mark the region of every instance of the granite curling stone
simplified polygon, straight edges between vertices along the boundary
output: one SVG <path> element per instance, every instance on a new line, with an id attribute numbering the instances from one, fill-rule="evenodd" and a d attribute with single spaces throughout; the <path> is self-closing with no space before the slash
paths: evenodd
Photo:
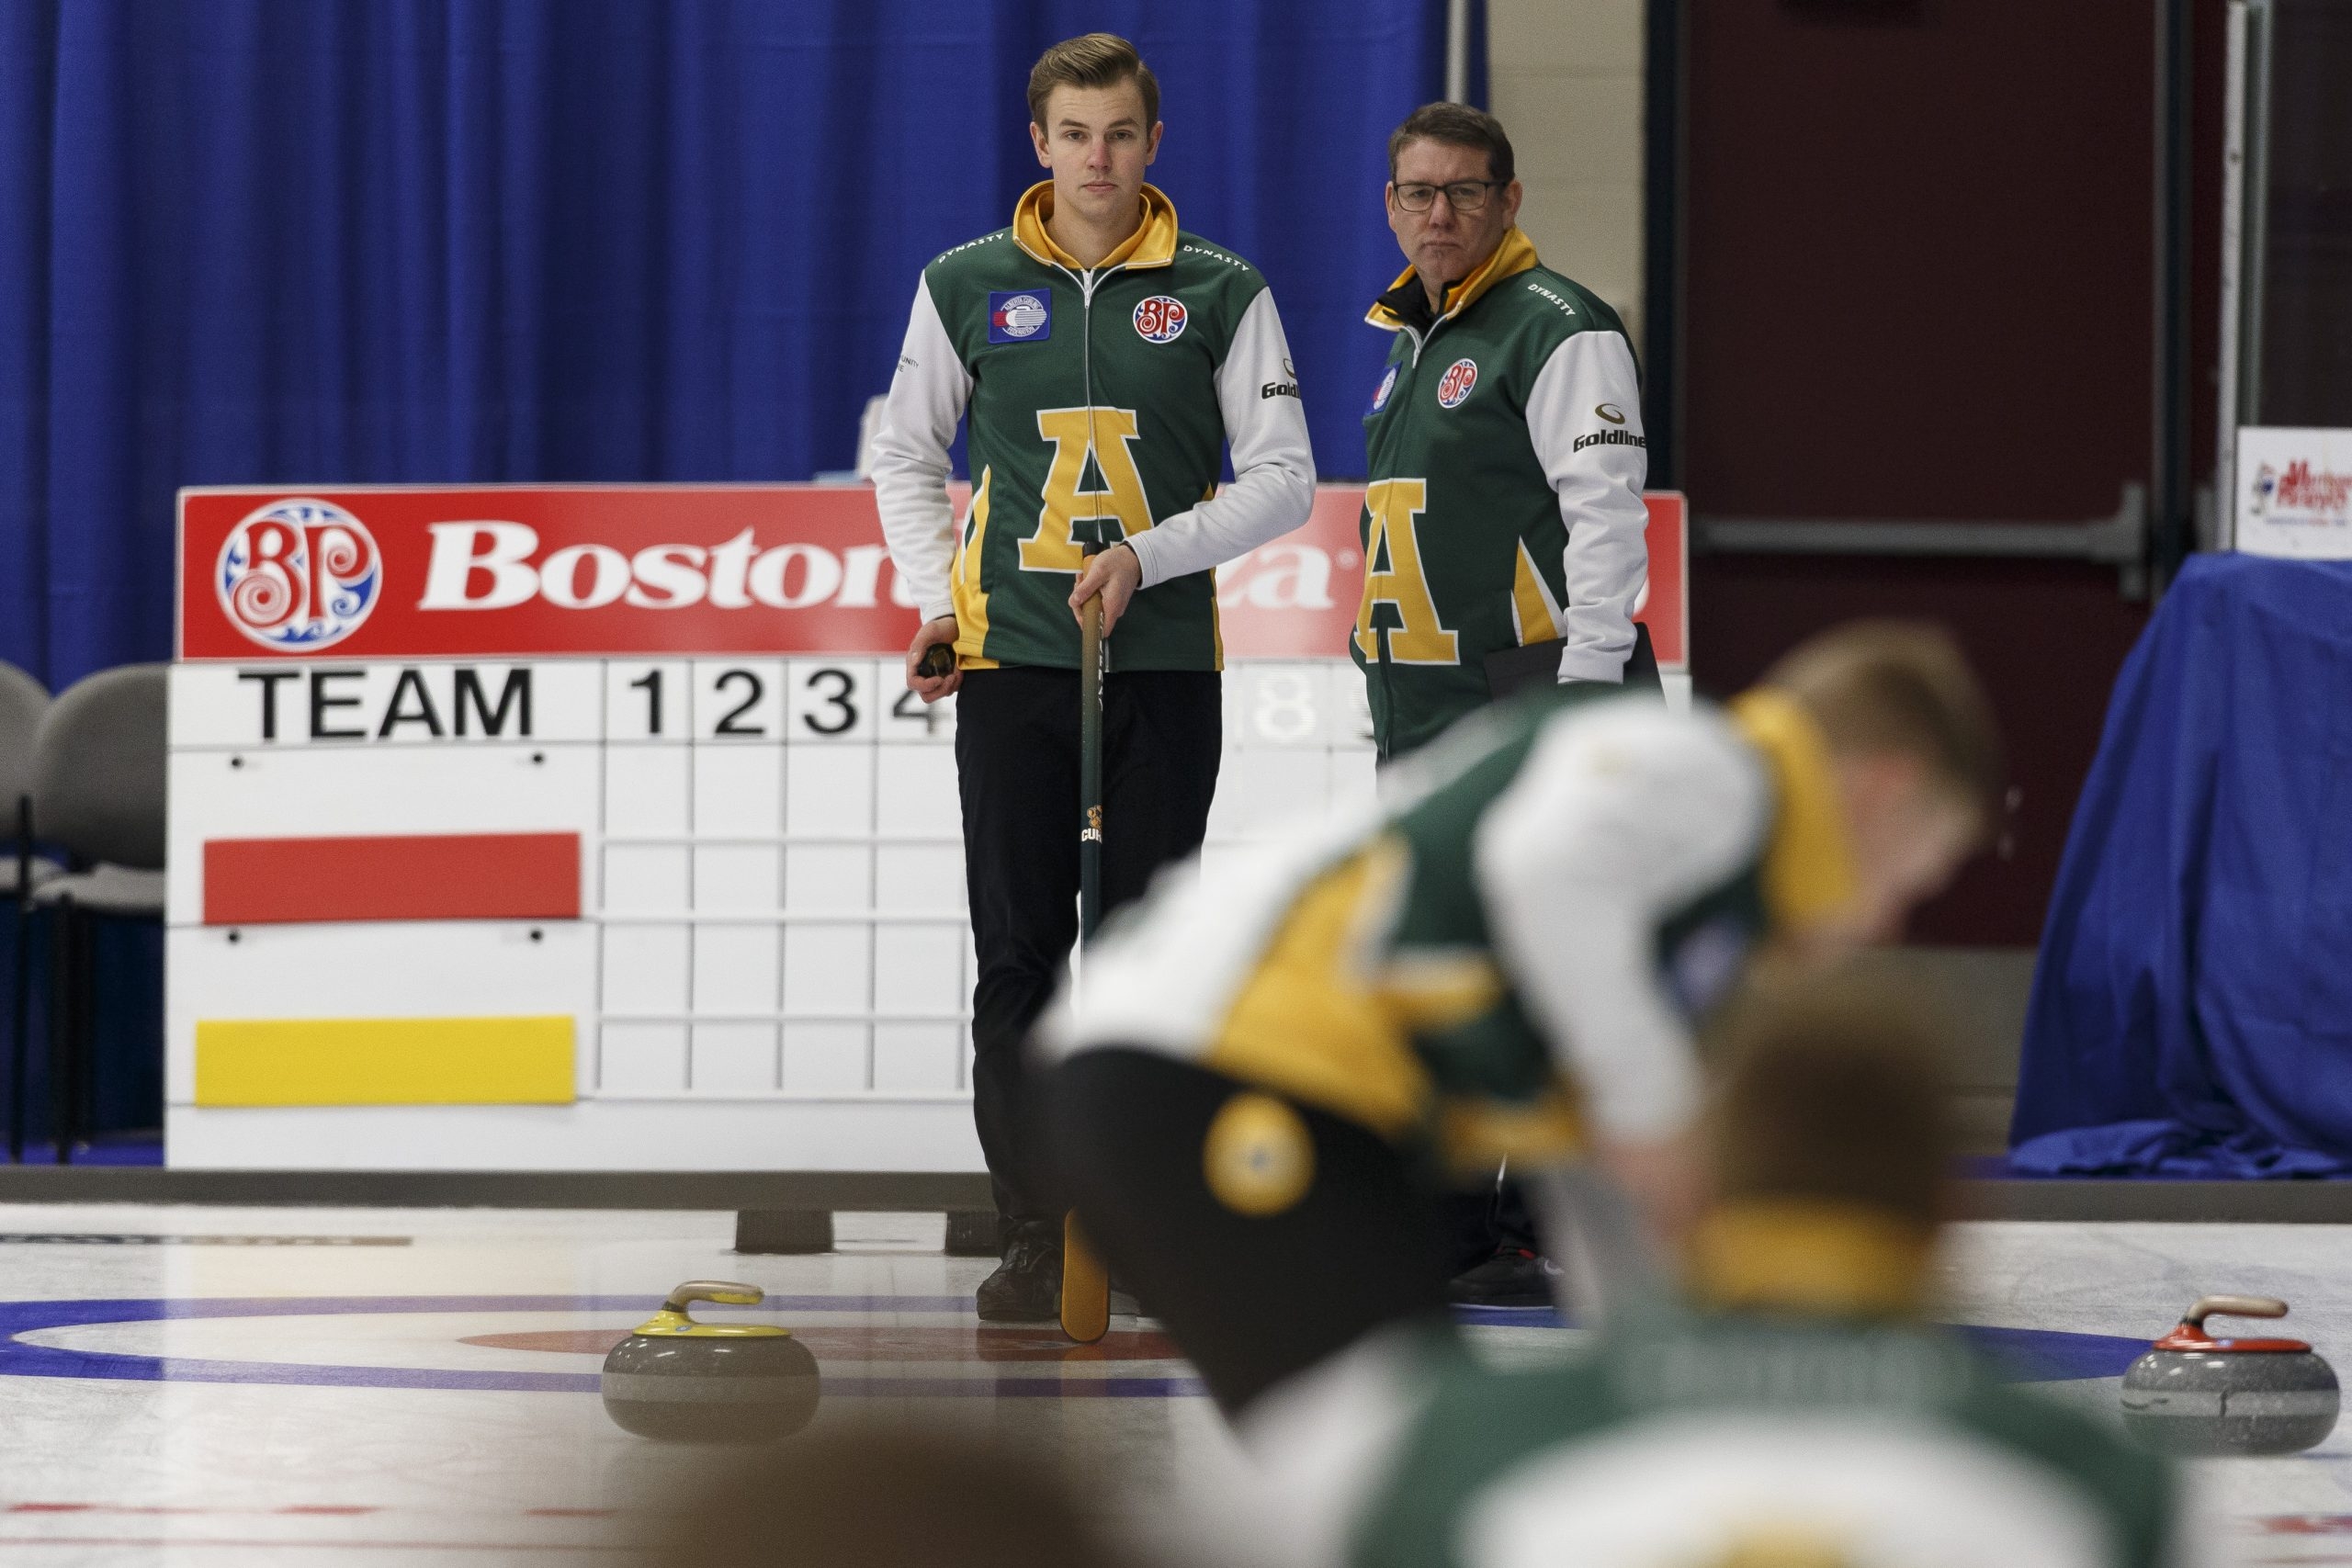
<path id="1" fill-rule="evenodd" d="M 757 1304 L 764 1294 L 757 1285 L 696 1280 L 678 1285 L 654 1316 L 639 1325 L 607 1354 L 600 1380 L 605 1409 L 620 1427 L 642 1437 L 687 1442 L 754 1443 L 776 1440 L 799 1430 L 812 1418 L 819 1401 L 819 1367 L 813 1356 L 786 1329 L 773 1325 L 699 1323 L 687 1311 L 696 1300 L 740 1305 Z"/>
<path id="2" fill-rule="evenodd" d="M 2122 1380 L 2121 1403 L 2124 1425 L 2139 1442 L 2157 1451 L 2182 1456 L 2250 1456 L 2289 1454 L 2307 1450 L 2327 1438 L 2337 1422 L 2340 1397 L 2337 1379 L 2329 1364 L 2302 1341 L 2281 1338 L 2215 1338 L 2205 1331 L 2209 1314 L 2282 1318 L 2289 1307 L 2278 1299 L 2212 1295 L 2198 1300 L 2179 1325 L 2134 1362 Z"/>

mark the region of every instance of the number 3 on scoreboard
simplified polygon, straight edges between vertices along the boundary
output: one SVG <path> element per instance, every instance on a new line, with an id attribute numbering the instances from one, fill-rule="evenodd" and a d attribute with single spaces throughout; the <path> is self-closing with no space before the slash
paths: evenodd
<path id="1" fill-rule="evenodd" d="M 790 743 L 870 739 L 874 730 L 875 667 L 869 661 L 796 660 L 788 668 L 789 715 L 786 727 Z"/>

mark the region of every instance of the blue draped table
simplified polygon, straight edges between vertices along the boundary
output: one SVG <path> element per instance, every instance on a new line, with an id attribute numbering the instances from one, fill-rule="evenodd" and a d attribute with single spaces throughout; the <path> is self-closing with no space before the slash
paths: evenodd
<path id="1" fill-rule="evenodd" d="M 2185 1178 L 2352 1176 L 2352 562 L 2299 562 L 2221 553 L 2191 558 L 2118 678 L 2096 761 L 2079 800 L 2045 928 L 2027 1023 L 2009 1162 L 2018 1175 L 2143 1175 Z"/>

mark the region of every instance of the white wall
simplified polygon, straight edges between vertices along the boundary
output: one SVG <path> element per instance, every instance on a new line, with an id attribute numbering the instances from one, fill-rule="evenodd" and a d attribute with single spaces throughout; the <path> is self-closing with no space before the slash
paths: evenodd
<path id="1" fill-rule="evenodd" d="M 1520 220 L 1546 265 L 1594 290 L 1622 313 L 1638 348 L 1642 341 L 1643 188 L 1643 0 L 1488 0 L 1489 106 L 1511 137 L 1526 197 Z"/>

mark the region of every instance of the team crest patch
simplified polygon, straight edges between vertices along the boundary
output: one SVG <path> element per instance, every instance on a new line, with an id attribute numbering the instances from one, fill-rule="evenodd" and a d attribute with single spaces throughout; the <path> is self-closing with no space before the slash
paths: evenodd
<path id="1" fill-rule="evenodd" d="M 1474 360 L 1466 357 L 1456 361 L 1448 367 L 1440 379 L 1437 389 L 1437 399 L 1442 408 L 1452 409 L 1459 406 L 1470 394 L 1477 381 L 1478 370 Z"/>
<path id="2" fill-rule="evenodd" d="M 1136 306 L 1133 314 L 1135 329 L 1143 339 L 1155 344 L 1166 344 L 1181 336 L 1187 323 L 1188 314 L 1185 307 L 1174 298 L 1163 295 L 1148 298 Z"/>
<path id="3" fill-rule="evenodd" d="M 1370 413 L 1377 414 L 1384 409 L 1393 390 L 1398 376 L 1398 367 L 1393 363 L 1387 368 L 1377 387 L 1370 407 Z"/>
<path id="4" fill-rule="evenodd" d="M 989 293 L 988 341 L 992 344 L 1020 343 L 1050 336 L 1051 295 L 1040 292 L 1014 291 Z"/>

